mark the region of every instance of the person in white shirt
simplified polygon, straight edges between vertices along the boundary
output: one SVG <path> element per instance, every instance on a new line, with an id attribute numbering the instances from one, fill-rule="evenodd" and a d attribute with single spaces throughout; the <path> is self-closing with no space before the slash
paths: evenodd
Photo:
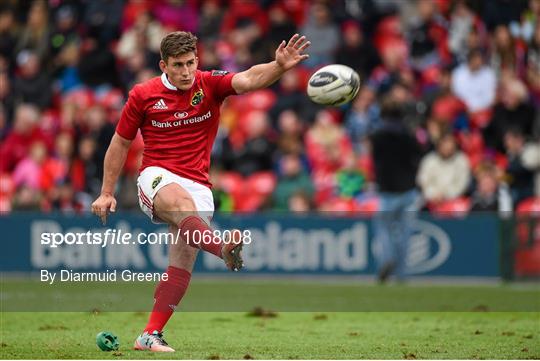
<path id="1" fill-rule="evenodd" d="M 540 140 L 535 140 L 537 141 L 525 144 L 523 152 L 521 155 L 522 164 L 528 169 L 535 172 L 535 187 L 534 185 L 535 193 L 534 191 L 536 197 L 540 197 Z"/>
<path id="2" fill-rule="evenodd" d="M 471 178 L 469 161 L 463 152 L 458 149 L 455 138 L 451 133 L 444 134 L 437 144 L 437 150 L 429 153 L 422 159 L 417 177 L 417 182 L 421 189 L 425 200 L 434 203 L 457 198 L 464 194 L 469 184 Z"/>
<path id="3" fill-rule="evenodd" d="M 460 100 L 464 102 L 469 112 L 472 113 L 484 110 L 492 106 L 495 100 L 497 81 L 495 73 L 492 68 L 484 64 L 483 53 L 478 49 L 472 49 L 467 56 L 467 62 L 459 66 L 453 71 L 451 81 L 452 91 Z"/>

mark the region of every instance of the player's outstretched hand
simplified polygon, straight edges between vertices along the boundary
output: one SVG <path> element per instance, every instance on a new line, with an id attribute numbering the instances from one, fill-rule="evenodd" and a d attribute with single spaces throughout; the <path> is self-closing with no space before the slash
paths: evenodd
<path id="1" fill-rule="evenodd" d="M 109 212 L 115 212 L 117 202 L 113 195 L 109 194 L 101 194 L 92 204 L 91 208 L 93 213 L 99 217 L 104 225 L 105 225 L 107 217 Z"/>
<path id="2" fill-rule="evenodd" d="M 286 71 L 292 68 L 296 65 L 303 60 L 307 59 L 310 55 L 302 53 L 309 47 L 310 43 L 305 36 L 301 36 L 298 34 L 294 34 L 291 38 L 288 43 L 282 41 L 276 51 L 276 62 Z"/>

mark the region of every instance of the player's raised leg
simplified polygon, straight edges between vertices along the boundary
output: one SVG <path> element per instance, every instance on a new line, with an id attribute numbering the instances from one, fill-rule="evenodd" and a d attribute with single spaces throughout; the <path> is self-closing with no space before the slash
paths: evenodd
<path id="1" fill-rule="evenodd" d="M 204 216 L 204 210 L 198 210 L 192 197 L 183 187 L 175 183 L 171 183 L 161 188 L 157 193 L 153 200 L 154 210 L 154 215 L 158 218 L 167 223 L 178 227 L 181 239 L 192 247 L 203 250 L 223 259 L 226 265 L 230 270 L 237 271 L 243 267 L 243 263 L 241 257 L 242 241 L 240 232 L 226 232 L 230 239 L 222 239 L 215 237 L 213 231 L 207 223 L 201 217 L 201 212 Z M 211 238 L 210 242 L 207 241 Z"/>
<path id="2" fill-rule="evenodd" d="M 192 247 L 181 241 L 169 245 L 169 265 L 167 269 L 167 279 L 160 282 L 157 286 L 154 295 L 154 305 L 148 322 L 143 332 L 136 340 L 134 346 L 135 350 L 146 350 L 160 352 L 170 352 L 175 351 L 163 340 L 163 329 L 183 297 L 189 285 L 194 264 L 199 250 Z M 169 226 L 169 230 L 174 237 L 178 231 L 178 227 L 174 226 Z"/>

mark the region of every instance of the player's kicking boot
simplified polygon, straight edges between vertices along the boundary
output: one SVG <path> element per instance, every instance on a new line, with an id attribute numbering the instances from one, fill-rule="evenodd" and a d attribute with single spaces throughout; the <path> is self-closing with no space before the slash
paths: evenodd
<path id="1" fill-rule="evenodd" d="M 134 344 L 134 349 L 142 351 L 163 352 L 174 352 L 175 350 L 169 346 L 163 338 L 162 332 L 155 331 L 152 333 L 145 332 L 137 338 Z"/>
<path id="2" fill-rule="evenodd" d="M 226 234 L 223 240 L 222 251 L 222 257 L 228 269 L 234 271 L 238 271 L 244 266 L 243 261 L 241 256 L 241 252 L 243 245 L 242 232 L 236 229 L 231 231 L 231 233 L 226 233 Z"/>

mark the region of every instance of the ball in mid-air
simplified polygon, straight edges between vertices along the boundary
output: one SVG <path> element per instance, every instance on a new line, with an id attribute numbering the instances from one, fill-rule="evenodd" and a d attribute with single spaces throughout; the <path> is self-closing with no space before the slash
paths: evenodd
<path id="1" fill-rule="evenodd" d="M 330 64 L 316 71 L 309 80 L 307 88 L 307 93 L 311 100 L 319 104 L 334 106 L 340 106 L 352 100 L 357 95 L 360 85 L 360 77 L 353 69 L 347 66 L 339 64 Z"/>

